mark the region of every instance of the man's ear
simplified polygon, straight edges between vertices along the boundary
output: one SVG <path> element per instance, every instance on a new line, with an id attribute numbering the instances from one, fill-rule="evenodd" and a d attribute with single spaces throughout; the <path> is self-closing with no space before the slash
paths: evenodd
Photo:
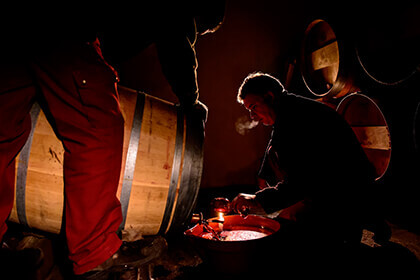
<path id="1" fill-rule="evenodd" d="M 273 100 L 274 102 L 274 96 L 273 92 L 269 91 L 264 95 L 264 97 L 272 102 Z"/>

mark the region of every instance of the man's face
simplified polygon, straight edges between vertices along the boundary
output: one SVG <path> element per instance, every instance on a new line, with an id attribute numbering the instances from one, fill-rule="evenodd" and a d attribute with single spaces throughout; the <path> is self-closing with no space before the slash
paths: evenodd
<path id="1" fill-rule="evenodd" d="M 274 124 L 276 116 L 272 103 L 273 99 L 273 94 L 270 92 L 263 96 L 258 95 L 249 93 L 243 100 L 244 106 L 250 113 L 251 119 L 261 122 L 266 126 L 270 126 Z"/>

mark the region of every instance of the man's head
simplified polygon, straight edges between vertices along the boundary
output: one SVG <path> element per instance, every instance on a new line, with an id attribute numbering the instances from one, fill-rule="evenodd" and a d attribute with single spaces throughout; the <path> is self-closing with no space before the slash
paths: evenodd
<path id="1" fill-rule="evenodd" d="M 199 35 L 204 35 L 209 33 L 213 33 L 218 30 L 224 21 L 226 4 L 226 0 L 209 0 L 205 1 L 202 0 L 198 1 L 193 1 L 194 5 L 192 9 L 196 10 L 194 15 L 195 17 L 197 31 Z"/>
<path id="2" fill-rule="evenodd" d="M 251 118 L 263 123 L 265 125 L 273 125 L 276 118 L 276 114 L 274 108 L 274 99 L 285 91 L 283 86 L 279 80 L 268 74 L 259 72 L 256 72 L 248 75 L 244 80 L 238 91 L 237 99 L 238 103 L 242 104 L 250 113 Z"/>

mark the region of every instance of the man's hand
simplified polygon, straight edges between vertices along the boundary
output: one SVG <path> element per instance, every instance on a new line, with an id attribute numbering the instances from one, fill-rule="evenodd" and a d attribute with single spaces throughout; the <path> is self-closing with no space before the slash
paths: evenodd
<path id="1" fill-rule="evenodd" d="M 256 195 L 252 194 L 239 193 L 233 200 L 231 204 L 231 207 L 233 211 L 237 213 L 245 216 L 249 214 L 257 214 L 264 215 L 266 214 L 262 207 L 256 199 Z"/>
<path id="2" fill-rule="evenodd" d="M 198 100 L 197 101 L 193 106 L 194 113 L 198 115 L 203 121 L 205 123 L 207 122 L 208 114 L 208 107 L 203 103 Z"/>
<path id="3" fill-rule="evenodd" d="M 208 113 L 208 109 L 206 105 L 198 100 L 196 100 L 194 104 L 182 102 L 178 104 L 186 114 L 190 114 L 194 116 L 194 118 L 199 118 L 203 121 L 204 125 L 207 121 Z"/>
<path id="4" fill-rule="evenodd" d="M 265 180 L 261 178 L 257 178 L 257 184 L 259 188 L 260 189 L 262 190 L 268 187 L 269 187 L 269 186 L 266 180 Z"/>

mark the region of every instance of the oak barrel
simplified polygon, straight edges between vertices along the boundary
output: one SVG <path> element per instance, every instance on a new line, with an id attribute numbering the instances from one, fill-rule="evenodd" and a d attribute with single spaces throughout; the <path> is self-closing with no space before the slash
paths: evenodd
<path id="1" fill-rule="evenodd" d="M 373 5 L 364 11 L 366 15 L 354 23 L 355 37 L 355 48 L 358 61 L 364 73 L 372 80 L 378 84 L 388 86 L 394 86 L 406 82 L 416 75 L 420 70 L 420 16 L 420 4 L 413 0 L 412 2 L 398 5 L 381 5 L 380 7 Z"/>
<path id="2" fill-rule="evenodd" d="M 352 93 L 344 98 L 339 104 L 337 108 L 337 112 L 342 115 L 352 128 L 368 158 L 375 168 L 376 172 L 376 180 L 380 179 L 385 173 L 389 164 L 391 156 L 391 140 L 389 128 L 382 112 L 374 100 L 360 93 Z"/>
<path id="3" fill-rule="evenodd" d="M 163 234 L 169 231 L 180 229 L 189 218 L 196 203 L 202 172 L 204 129 L 202 120 L 186 113 L 174 104 L 140 92 L 120 86 L 119 90 L 121 110 L 125 121 L 124 134 L 123 161 L 118 191 L 117 195 L 121 201 L 124 220 L 120 228 L 135 231 L 145 235 Z M 33 127 L 31 135 L 16 161 L 16 198 L 9 220 L 40 230 L 53 233 L 59 233 L 62 227 L 63 211 L 63 148 L 61 143 L 56 137 L 44 114 L 36 103 L 31 112 Z"/>
<path id="4" fill-rule="evenodd" d="M 300 59 L 300 69 L 303 80 L 308 90 L 315 96 L 329 98 L 339 98 L 351 92 L 355 92 L 357 88 L 355 85 L 352 71 L 351 51 L 346 43 L 347 35 L 342 34 L 337 34 L 337 31 L 326 21 L 322 19 L 316 19 L 309 24 L 304 32 L 304 36 L 302 41 Z"/>

